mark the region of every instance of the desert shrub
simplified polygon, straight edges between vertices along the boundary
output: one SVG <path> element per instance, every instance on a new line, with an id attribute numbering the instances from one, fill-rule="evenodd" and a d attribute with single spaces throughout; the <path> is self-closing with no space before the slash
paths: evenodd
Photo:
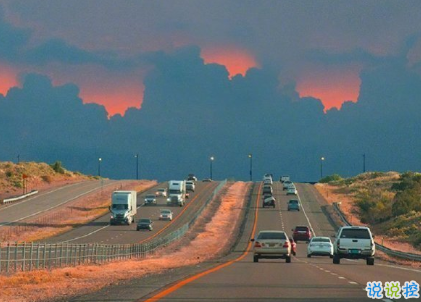
<path id="1" fill-rule="evenodd" d="M 22 188 L 23 186 L 22 181 L 20 180 L 14 180 L 12 183 L 15 188 Z"/>
<path id="2" fill-rule="evenodd" d="M 337 174 L 332 174 L 334 175 L 327 176 L 323 178 L 318 182 L 323 183 L 327 183 L 337 181 L 341 181 L 342 179 L 342 177 L 341 176 Z"/>
<path id="3" fill-rule="evenodd" d="M 403 230 L 399 228 L 395 228 L 397 227 L 390 229 L 385 233 L 389 236 L 394 237 L 400 237 L 404 235 L 405 234 Z"/>
<path id="4" fill-rule="evenodd" d="M 11 178 L 13 176 L 13 172 L 9 170 L 8 172 L 7 170 L 5 174 L 7 178 Z"/>
<path id="5" fill-rule="evenodd" d="M 61 162 L 60 161 L 56 161 L 55 163 L 50 165 L 51 168 L 56 172 L 62 174 L 64 174 L 65 171 L 63 167 Z"/>
<path id="6" fill-rule="evenodd" d="M 41 179 L 46 182 L 49 183 L 51 183 L 53 179 L 52 178 L 50 175 L 44 175 L 40 177 L 42 178 Z"/>

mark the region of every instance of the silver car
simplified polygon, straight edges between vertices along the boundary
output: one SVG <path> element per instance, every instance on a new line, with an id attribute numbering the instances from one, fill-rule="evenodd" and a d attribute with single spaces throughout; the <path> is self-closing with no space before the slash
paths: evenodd
<path id="1" fill-rule="evenodd" d="M 256 239 L 251 239 L 252 242 L 254 242 L 253 251 L 254 256 L 253 261 L 257 263 L 260 258 L 267 258 L 271 259 L 278 258 L 286 259 L 286 263 L 291 263 L 291 244 L 286 233 L 282 231 L 272 230 L 263 230 L 265 231 L 260 231 Z"/>
<path id="2" fill-rule="evenodd" d="M 313 237 L 310 241 L 308 245 L 307 257 L 309 258 L 314 255 L 326 256 L 330 256 L 330 258 L 333 258 L 333 245 L 329 237 Z"/>
<path id="3" fill-rule="evenodd" d="M 172 221 L 173 217 L 173 212 L 171 210 L 167 209 L 161 209 L 160 212 L 159 220 L 168 220 Z"/>

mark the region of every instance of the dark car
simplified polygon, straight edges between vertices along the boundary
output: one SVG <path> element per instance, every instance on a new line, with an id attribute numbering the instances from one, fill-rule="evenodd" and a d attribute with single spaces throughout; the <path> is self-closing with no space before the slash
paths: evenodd
<path id="1" fill-rule="evenodd" d="M 309 242 L 312 237 L 311 229 L 307 226 L 296 226 L 295 229 L 292 229 L 293 233 L 293 236 L 292 236 L 295 242 L 302 241 L 304 241 Z"/>
<path id="2" fill-rule="evenodd" d="M 263 188 L 263 192 L 261 193 L 266 194 L 273 194 L 273 190 L 271 185 L 264 185 Z"/>
<path id="3" fill-rule="evenodd" d="M 288 211 L 294 210 L 299 211 L 300 211 L 300 205 L 298 200 L 294 199 L 288 201 Z"/>
<path id="4" fill-rule="evenodd" d="M 140 219 L 137 224 L 137 231 L 144 229 L 151 231 L 153 230 L 153 223 L 151 219 Z"/>
<path id="5" fill-rule="evenodd" d="M 187 180 L 192 181 L 197 181 L 198 180 L 196 176 L 193 174 L 188 174 Z"/>
<path id="6" fill-rule="evenodd" d="M 270 196 L 268 197 L 263 200 L 263 204 L 262 207 L 264 208 L 268 206 L 268 207 L 272 207 L 275 208 L 275 204 L 276 200 L 273 196 Z"/>

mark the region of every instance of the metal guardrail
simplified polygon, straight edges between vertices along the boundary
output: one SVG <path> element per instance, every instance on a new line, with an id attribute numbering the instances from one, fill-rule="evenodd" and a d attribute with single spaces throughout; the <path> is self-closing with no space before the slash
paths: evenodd
<path id="1" fill-rule="evenodd" d="M 401 252 L 402 251 L 393 250 L 382 245 L 377 243 L 375 243 L 377 249 L 387 254 L 388 255 L 396 257 L 403 259 L 414 261 L 421 261 L 421 255 L 417 254 Z M 352 226 L 352 224 L 348 221 L 346 217 L 340 209 L 339 204 L 335 202 L 334 204 L 333 202 L 334 208 L 335 210 L 344 224 L 348 226 Z"/>
<path id="2" fill-rule="evenodd" d="M 31 192 L 20 196 L 11 198 L 3 199 L 2 204 L 6 204 L 12 202 L 20 200 L 33 195 L 37 194 L 39 192 L 36 190 L 32 190 Z"/>
<path id="3" fill-rule="evenodd" d="M 157 249 L 164 247 L 184 236 L 209 203 L 214 199 L 227 182 L 226 180 L 220 183 L 213 191 L 204 204 L 196 213 L 192 219 L 176 230 L 166 235 L 141 244 L 79 244 L 59 243 L 57 244 L 17 242 L 0 242 L 0 274 L 22 271 L 31 271 L 41 269 L 48 269 L 72 266 L 91 263 L 100 264 L 117 260 L 125 260 L 135 258 L 143 258 L 150 254 L 154 254 Z"/>

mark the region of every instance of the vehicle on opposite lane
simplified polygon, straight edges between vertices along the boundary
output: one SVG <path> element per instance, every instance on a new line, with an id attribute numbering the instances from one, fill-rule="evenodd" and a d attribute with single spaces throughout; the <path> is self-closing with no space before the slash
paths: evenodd
<path id="1" fill-rule="evenodd" d="M 144 201 L 144 205 L 156 205 L 157 203 L 156 199 L 156 195 L 154 194 L 147 194 L 145 197 Z"/>
<path id="2" fill-rule="evenodd" d="M 167 209 L 161 209 L 160 212 L 159 220 L 170 220 L 170 222 L 173 218 L 173 212 L 171 210 Z"/>
<path id="3" fill-rule="evenodd" d="M 155 194 L 158 197 L 167 197 L 167 189 L 165 188 L 158 188 Z"/>
<path id="4" fill-rule="evenodd" d="M 151 231 L 153 230 L 153 221 L 150 219 L 142 218 L 138 220 L 137 227 L 137 231 L 144 229 Z"/>

